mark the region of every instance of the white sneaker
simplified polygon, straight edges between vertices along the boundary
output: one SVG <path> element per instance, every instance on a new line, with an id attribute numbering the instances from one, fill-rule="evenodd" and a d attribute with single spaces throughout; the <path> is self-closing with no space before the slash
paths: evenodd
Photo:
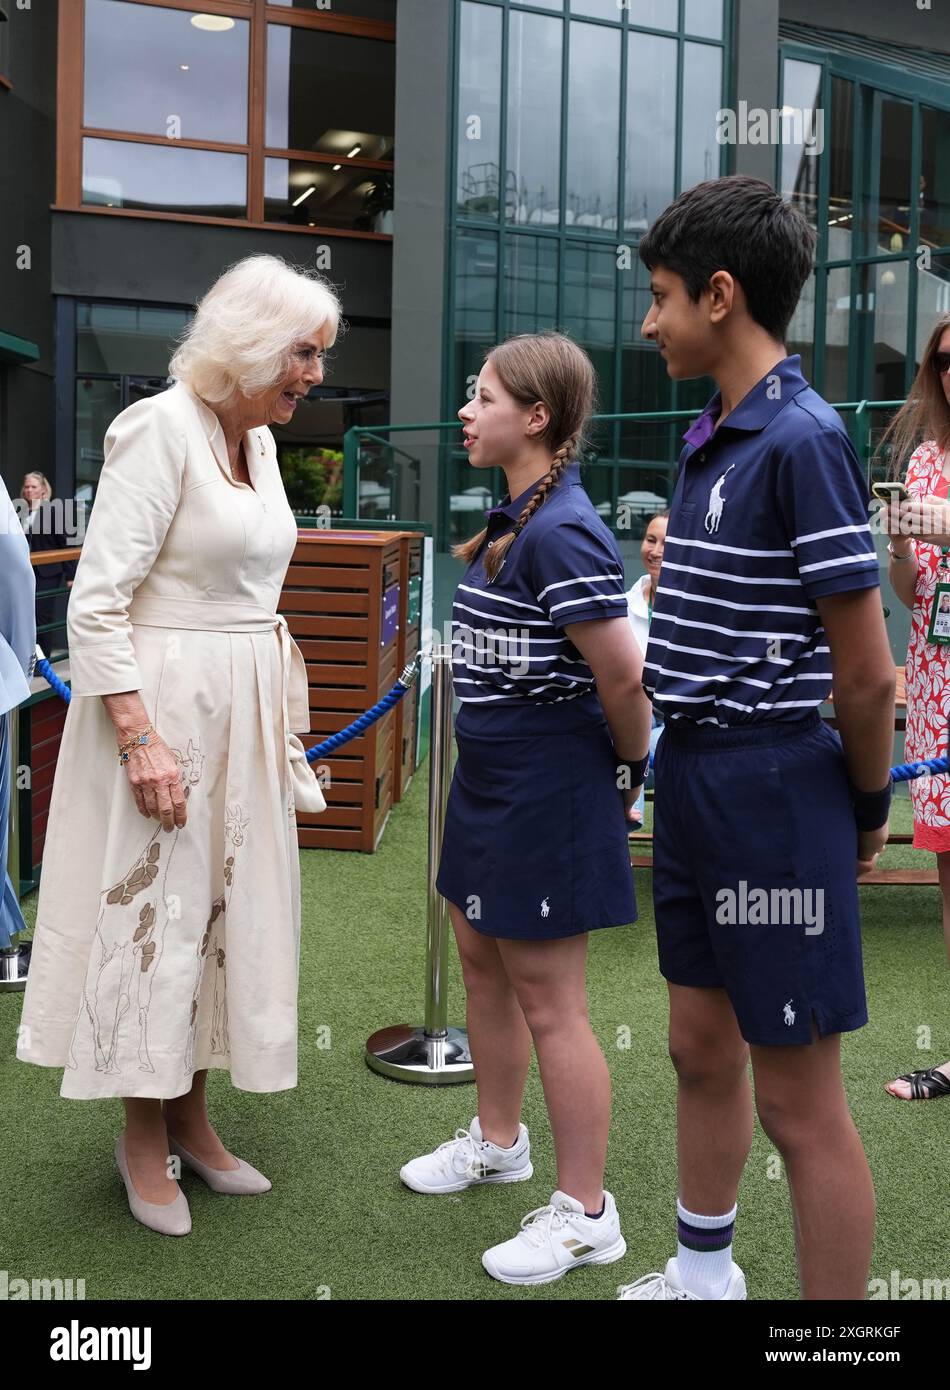
<path id="1" fill-rule="evenodd" d="M 618 1300 L 636 1299 L 649 1300 L 689 1300 L 702 1301 L 699 1296 L 686 1289 L 683 1285 L 676 1258 L 672 1257 L 667 1263 L 665 1274 L 653 1273 L 644 1276 L 630 1284 L 618 1286 Z M 747 1292 L 743 1271 L 733 1262 L 730 1280 L 724 1292 L 717 1301 L 736 1300 L 747 1300 Z"/>
<path id="2" fill-rule="evenodd" d="M 432 1153 L 410 1160 L 400 1169 L 400 1178 L 410 1189 L 427 1194 L 454 1193 L 474 1185 L 523 1181 L 533 1176 L 528 1130 L 520 1123 L 518 1138 L 513 1147 L 506 1149 L 484 1139 L 477 1115 L 472 1121 L 470 1130 L 456 1129 L 454 1139 L 444 1142 Z"/>
<path id="3" fill-rule="evenodd" d="M 557 1280 L 570 1270 L 586 1264 L 606 1264 L 622 1258 L 626 1251 L 626 1243 L 622 1236 L 615 1202 L 610 1192 L 605 1192 L 605 1207 L 602 1217 L 595 1219 L 588 1218 L 581 1202 L 560 1191 L 554 1191 L 549 1204 L 531 1212 L 522 1220 L 520 1233 L 512 1239 L 490 1248 L 482 1255 L 482 1265 L 492 1277 L 505 1283 L 521 1285 L 535 1285 Z"/>

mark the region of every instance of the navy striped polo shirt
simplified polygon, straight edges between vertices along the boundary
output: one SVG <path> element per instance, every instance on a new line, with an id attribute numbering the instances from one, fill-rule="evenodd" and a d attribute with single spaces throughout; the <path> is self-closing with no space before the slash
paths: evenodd
<path id="1" fill-rule="evenodd" d="M 500 572 L 488 583 L 483 564 L 489 548 L 512 529 L 539 484 L 535 482 L 516 498 L 488 510 L 486 539 L 460 581 L 453 599 L 453 689 L 466 710 L 504 710 L 590 699 L 591 714 L 603 719 L 591 668 L 563 632 L 568 623 L 615 617 L 628 620 L 623 566 L 615 538 L 596 511 L 581 482 L 578 460 L 565 466 L 558 483 L 509 548 Z"/>
<path id="2" fill-rule="evenodd" d="M 792 354 L 755 385 L 714 433 L 722 402 L 718 392 L 684 436 L 644 669 L 644 686 L 658 708 L 669 718 L 726 726 L 800 719 L 829 697 L 832 678 L 830 653 L 815 600 L 829 594 L 879 585 L 879 565 L 868 522 L 869 496 L 861 465 L 839 416 L 808 384 L 800 372 L 800 357 Z"/>

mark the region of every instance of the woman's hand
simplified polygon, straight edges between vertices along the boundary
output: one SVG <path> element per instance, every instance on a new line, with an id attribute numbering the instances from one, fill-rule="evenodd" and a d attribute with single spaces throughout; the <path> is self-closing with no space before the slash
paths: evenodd
<path id="1" fill-rule="evenodd" d="M 139 811 L 144 817 L 158 819 L 167 832 L 174 827 L 181 828 L 186 824 L 186 801 L 181 781 L 179 764 L 165 741 L 157 734 L 149 734 L 149 743 L 132 748 L 126 766 L 130 786 Z"/>
<path id="2" fill-rule="evenodd" d="M 899 509 L 899 523 L 896 533 L 903 537 L 911 536 L 938 545 L 950 544 L 950 502 L 933 494 L 920 497 L 913 497 L 901 503 Z M 895 528 L 889 527 L 893 535 Z"/>
<path id="3" fill-rule="evenodd" d="M 643 785 L 632 789 L 622 789 L 625 816 L 628 821 L 638 828 L 642 828 L 642 819 L 636 804 L 643 790 Z"/>

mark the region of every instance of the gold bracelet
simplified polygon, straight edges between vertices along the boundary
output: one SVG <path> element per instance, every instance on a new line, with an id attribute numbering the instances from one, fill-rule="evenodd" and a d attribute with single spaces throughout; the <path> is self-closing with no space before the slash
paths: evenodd
<path id="1" fill-rule="evenodd" d="M 139 746 L 146 746 L 149 741 L 149 735 L 156 733 L 153 725 L 149 723 L 145 729 L 119 746 L 118 755 L 120 763 L 127 763 L 132 749 Z"/>

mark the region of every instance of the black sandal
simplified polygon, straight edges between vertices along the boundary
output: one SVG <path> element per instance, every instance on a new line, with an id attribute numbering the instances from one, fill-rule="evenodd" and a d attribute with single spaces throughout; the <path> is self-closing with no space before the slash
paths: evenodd
<path id="1" fill-rule="evenodd" d="M 922 1070 L 903 1075 L 899 1079 L 908 1082 L 911 1088 L 911 1097 L 895 1097 L 900 1099 L 921 1100 L 928 1100 L 934 1098 L 940 1098 L 950 1095 L 950 1079 L 935 1067 L 928 1070 Z"/>

